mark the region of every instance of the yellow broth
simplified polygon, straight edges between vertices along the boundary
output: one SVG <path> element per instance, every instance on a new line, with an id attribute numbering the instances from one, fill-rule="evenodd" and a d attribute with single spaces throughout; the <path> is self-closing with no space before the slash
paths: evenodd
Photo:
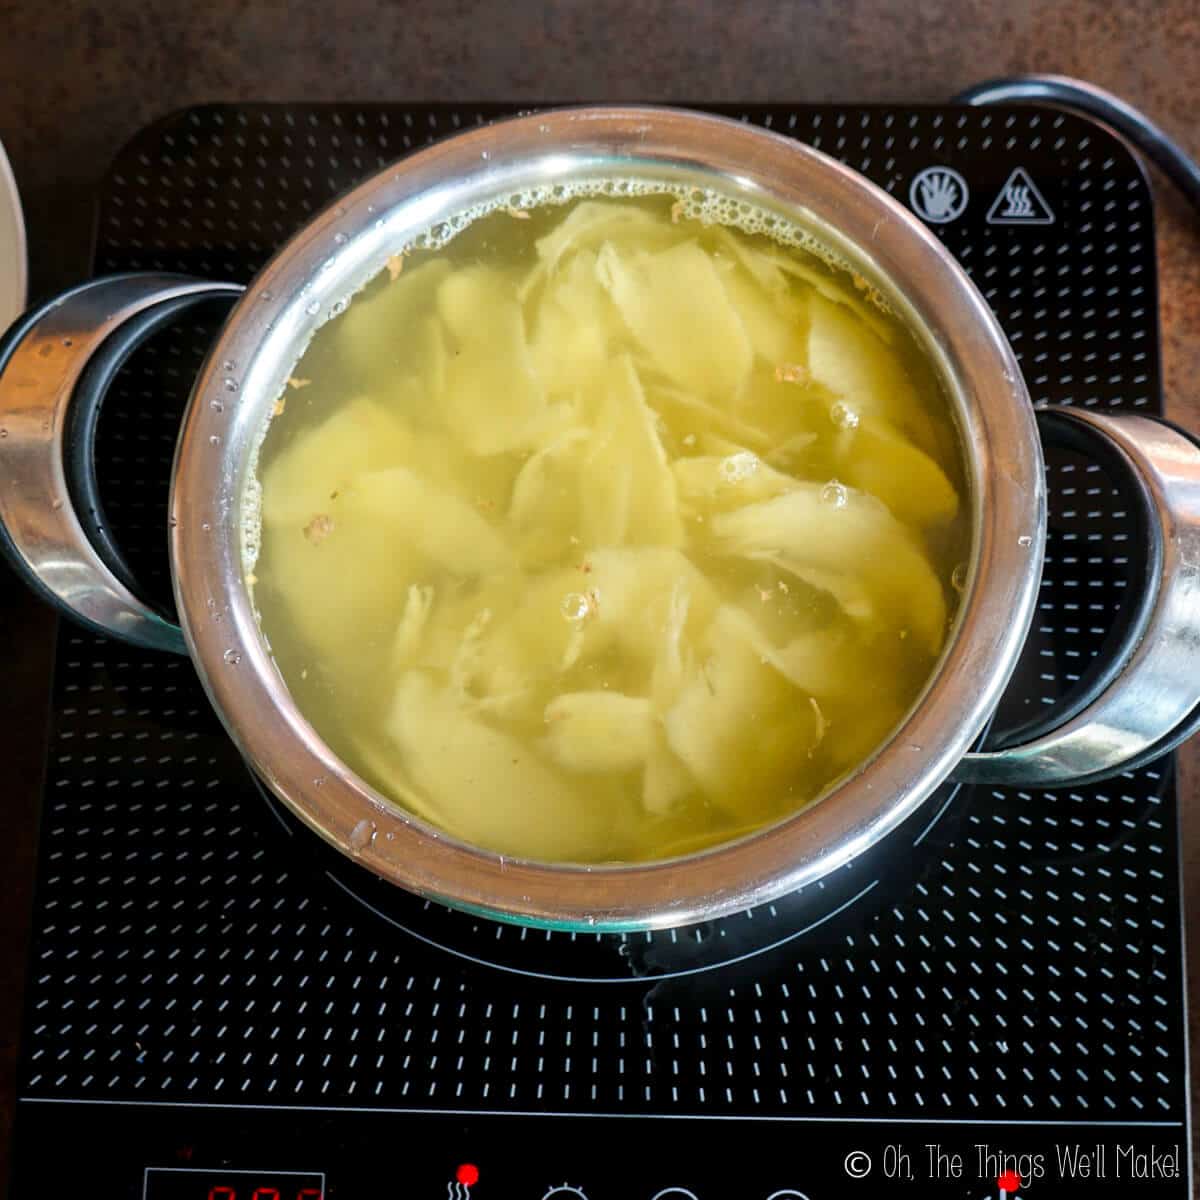
<path id="1" fill-rule="evenodd" d="M 318 330 L 278 402 L 260 451 L 261 517 L 252 581 L 262 629 L 297 705 L 343 761 L 398 805 L 464 841 L 511 856 L 578 862 L 644 861 L 686 853 L 738 836 L 807 806 L 883 744 L 922 689 L 943 646 L 968 545 L 960 448 L 945 394 L 907 331 L 851 276 L 834 269 L 790 230 L 740 221 L 746 206 L 714 210 L 684 195 L 593 196 L 481 215 L 441 245 L 397 254 L 341 315 Z"/>

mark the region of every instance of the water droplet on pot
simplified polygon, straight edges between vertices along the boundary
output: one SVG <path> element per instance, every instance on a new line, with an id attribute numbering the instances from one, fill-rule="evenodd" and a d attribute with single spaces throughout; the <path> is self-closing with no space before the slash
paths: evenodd
<path id="1" fill-rule="evenodd" d="M 232 360 L 226 360 L 223 364 L 223 370 L 227 373 L 233 372 L 236 368 L 236 363 Z"/>
<path id="2" fill-rule="evenodd" d="M 64 505 L 64 501 L 60 498 L 57 498 L 52 501 L 51 507 L 55 512 L 62 509 Z"/>
<path id="3" fill-rule="evenodd" d="M 347 235 L 343 232 L 339 232 L 335 234 L 334 241 L 336 245 L 345 245 L 347 241 Z"/>
<path id="4" fill-rule="evenodd" d="M 819 498 L 822 503 L 838 509 L 847 505 L 848 495 L 846 487 L 836 480 L 831 480 L 820 489 Z"/>
<path id="5" fill-rule="evenodd" d="M 201 531 L 207 532 L 211 530 L 211 524 L 208 522 L 201 522 Z"/>
<path id="6" fill-rule="evenodd" d="M 238 665 L 241 660 L 241 655 L 239 651 L 231 648 L 225 651 L 223 655 L 223 660 L 226 664 L 233 665 Z"/>
<path id="7" fill-rule="evenodd" d="M 209 441 L 211 445 L 216 446 L 220 445 L 221 439 L 219 436 L 214 434 L 209 436 Z"/>
<path id="8" fill-rule="evenodd" d="M 238 391 L 239 385 L 236 380 L 228 376 L 224 381 L 224 387 L 227 392 L 234 393 Z"/>
<path id="9" fill-rule="evenodd" d="M 951 575 L 951 584 L 954 589 L 961 594 L 965 590 L 968 574 L 968 567 L 966 563 L 959 563 L 954 568 Z"/>
<path id="10" fill-rule="evenodd" d="M 1028 535 L 1022 535 L 1018 537 L 1018 545 L 1027 548 L 1033 544 L 1033 538 Z"/>
<path id="11" fill-rule="evenodd" d="M 366 819 L 362 819 L 351 830 L 348 841 L 353 851 L 358 852 L 368 847 L 375 839 L 377 832 L 375 823 Z"/>
<path id="12" fill-rule="evenodd" d="M 331 306 L 330 313 L 331 318 L 336 317 L 345 311 L 347 304 L 347 302 L 343 299 L 337 301 Z"/>
<path id="13" fill-rule="evenodd" d="M 223 413 L 224 409 L 224 403 L 218 399 L 214 399 L 210 401 L 210 406 L 213 411 L 217 413 Z"/>
<path id="14" fill-rule="evenodd" d="M 317 315 L 320 310 L 320 304 L 316 301 L 311 301 L 306 307 L 306 312 L 310 315 Z"/>
<path id="15" fill-rule="evenodd" d="M 0 438 L 7 438 L 8 434 L 8 430 L 5 428 L 0 428 Z"/>
<path id="16" fill-rule="evenodd" d="M 176 528 L 178 524 L 177 518 L 171 515 L 168 520 L 168 524 L 169 528 Z"/>
<path id="17" fill-rule="evenodd" d="M 267 303 L 273 299 L 273 294 L 271 290 L 265 289 L 260 294 L 260 300 Z"/>
<path id="18" fill-rule="evenodd" d="M 73 345 L 73 339 L 69 337 L 64 337 L 62 340 L 62 345 L 68 348 Z"/>

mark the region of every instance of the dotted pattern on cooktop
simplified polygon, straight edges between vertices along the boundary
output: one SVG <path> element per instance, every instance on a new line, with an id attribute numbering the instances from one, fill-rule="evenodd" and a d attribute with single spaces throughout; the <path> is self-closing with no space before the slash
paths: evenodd
<path id="1" fill-rule="evenodd" d="M 60 636 L 21 1084 L 23 1096 L 595 1112 L 1065 1119 L 1184 1119 L 1186 1081 L 1172 760 L 1102 784 L 1050 794 L 976 788 L 940 798 L 946 809 L 929 830 L 915 826 L 812 896 L 692 930 L 617 938 L 524 931 L 437 909 L 368 878 L 267 805 L 222 732 L 188 663 L 129 649 L 65 626 Z M 933 228 L 971 273 L 1005 325 L 1036 401 L 1158 411 L 1159 386 L 1152 211 L 1143 173 L 1114 139 L 1085 122 L 1044 109 L 767 108 L 721 110 L 803 139 L 864 172 L 907 204 L 916 173 L 932 164 L 954 167 L 971 188 L 964 217 Z M 245 281 L 286 236 L 342 189 L 411 148 L 506 112 L 501 108 L 264 106 L 189 110 L 148 129 L 124 150 L 104 185 L 96 251 L 97 270 L 163 269 Z M 1130 573 L 1126 501 L 1098 466 L 1060 452 L 1050 456 L 1051 538 L 1039 616 L 1001 719 L 1019 723 L 1074 687 L 1113 618 Z M 204 316 L 161 333 L 123 368 L 100 424 L 101 479 L 109 520 L 139 569 L 162 592 L 166 486 L 176 418 L 215 324 Z M 1048 226 L 989 225 L 986 216 L 1016 167 L 1023 167 L 1056 220 Z"/>

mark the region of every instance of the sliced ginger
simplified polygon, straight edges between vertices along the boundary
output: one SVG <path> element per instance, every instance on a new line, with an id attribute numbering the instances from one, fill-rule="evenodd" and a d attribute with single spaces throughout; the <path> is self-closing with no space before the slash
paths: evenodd
<path id="1" fill-rule="evenodd" d="M 281 670 L 319 732 L 376 788 L 411 815 L 469 843 L 507 855 L 559 861 L 636 861 L 694 852 L 786 816 L 817 798 L 881 746 L 920 691 L 947 636 L 953 566 L 966 554 L 955 431 L 931 373 L 899 325 L 850 280 L 800 250 L 694 219 L 690 201 L 664 197 L 580 200 L 562 208 L 503 208 L 457 235 L 444 250 L 399 252 L 298 362 L 263 447 L 261 552 L 253 574 L 256 603 Z"/>

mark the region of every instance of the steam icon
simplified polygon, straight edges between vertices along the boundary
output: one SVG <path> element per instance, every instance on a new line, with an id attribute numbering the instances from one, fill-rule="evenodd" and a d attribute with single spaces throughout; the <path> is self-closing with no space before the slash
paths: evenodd
<path id="1" fill-rule="evenodd" d="M 999 1190 L 1000 1200 L 1009 1200 L 1011 1195 L 1012 1200 L 1017 1200 L 1016 1193 L 1020 1185 L 1020 1177 L 1015 1171 L 1009 1170 L 999 1176 L 997 1183 Z"/>
<path id="2" fill-rule="evenodd" d="M 480 1173 L 478 1168 L 474 1164 L 464 1163 L 457 1168 L 454 1181 L 447 1184 L 447 1200 L 470 1200 L 470 1189 L 478 1181 Z"/>

